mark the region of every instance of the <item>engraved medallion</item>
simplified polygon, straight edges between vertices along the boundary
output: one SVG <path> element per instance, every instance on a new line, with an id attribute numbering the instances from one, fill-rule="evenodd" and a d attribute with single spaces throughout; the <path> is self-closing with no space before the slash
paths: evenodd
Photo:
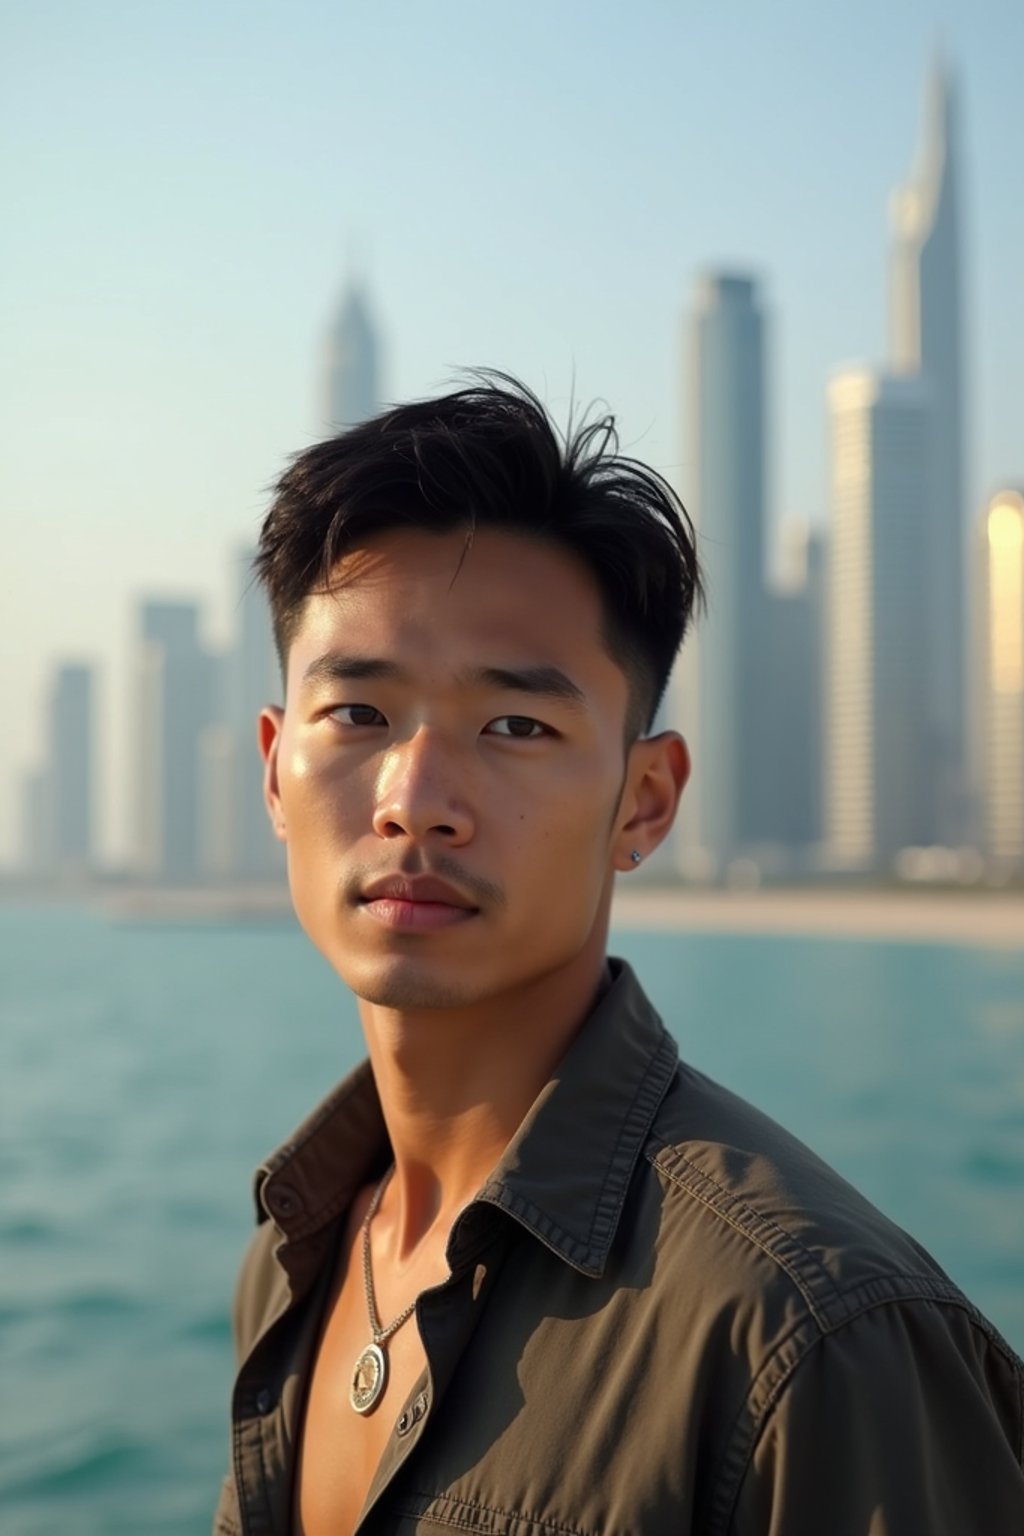
<path id="1" fill-rule="evenodd" d="M 350 1387 L 350 1402 L 354 1410 L 361 1414 L 367 1414 L 374 1408 L 384 1391 L 387 1379 L 387 1361 L 383 1350 L 375 1343 L 370 1343 L 355 1362 Z"/>
<path id="2" fill-rule="evenodd" d="M 394 1171 L 393 1164 L 375 1190 L 362 1222 L 362 1261 L 365 1296 L 372 1340 L 356 1360 L 350 1384 L 350 1404 L 357 1413 L 364 1414 L 370 1413 L 384 1392 L 387 1382 L 387 1359 L 381 1347 L 415 1313 L 417 1297 L 385 1327 L 380 1324 L 373 1283 L 370 1247 L 370 1226 L 388 1182 Z"/>

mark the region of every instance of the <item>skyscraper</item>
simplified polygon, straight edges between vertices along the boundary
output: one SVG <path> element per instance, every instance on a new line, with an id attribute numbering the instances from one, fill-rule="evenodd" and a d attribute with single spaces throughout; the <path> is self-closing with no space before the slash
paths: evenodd
<path id="1" fill-rule="evenodd" d="M 380 407 L 380 371 L 379 342 L 362 286 L 353 281 L 343 295 L 327 339 L 326 380 L 324 407 L 327 426 L 332 432 L 356 424 L 372 416 Z"/>
<path id="2" fill-rule="evenodd" d="M 273 837 L 263 798 L 263 765 L 257 735 L 260 710 L 268 703 L 281 700 L 282 694 L 268 605 L 262 588 L 252 580 L 253 549 L 243 549 L 236 554 L 235 640 L 228 660 L 227 725 L 230 735 L 230 776 L 234 809 L 232 835 L 234 873 L 245 879 L 267 878 L 282 874 L 285 866 L 283 846 Z"/>
<path id="3" fill-rule="evenodd" d="M 891 255 L 890 364 L 897 375 L 922 374 L 929 382 L 935 421 L 932 443 L 930 506 L 917 579 L 924 583 L 927 596 L 927 663 L 921 679 L 928 700 L 926 727 L 932 768 L 929 842 L 957 843 L 963 835 L 965 796 L 965 523 L 963 399 L 964 395 L 957 118 L 953 86 L 947 71 L 937 61 L 928 80 L 923 141 L 913 176 L 891 199 L 892 250 Z"/>
<path id="4" fill-rule="evenodd" d="M 993 497 L 979 522 L 976 543 L 974 681 L 976 729 L 972 734 L 976 747 L 975 779 L 981 840 L 986 853 L 999 864 L 1024 866 L 1024 492 L 1005 488 Z"/>
<path id="5" fill-rule="evenodd" d="M 87 665 L 65 664 L 58 668 L 53 684 L 49 716 L 47 777 L 50 796 L 50 811 L 53 821 L 51 845 L 55 867 L 62 873 L 85 873 L 91 866 L 94 854 L 94 807 L 95 753 L 93 668 Z"/>
<path id="6" fill-rule="evenodd" d="M 139 652 L 136 661 L 136 864 L 139 872 L 152 878 L 189 882 L 197 877 L 201 869 L 199 806 L 200 737 L 215 715 L 213 660 L 202 646 L 198 632 L 198 607 L 194 602 L 154 600 L 141 604 Z"/>
<path id="7" fill-rule="evenodd" d="M 23 868 L 36 876 L 81 877 L 91 872 L 95 854 L 94 802 L 95 775 L 94 668 L 83 664 L 63 664 L 55 671 L 50 685 L 44 728 L 44 761 L 24 780 Z"/>
<path id="8" fill-rule="evenodd" d="M 765 496 L 764 367 L 763 319 L 753 278 L 717 272 L 704 275 L 697 284 L 689 347 L 689 417 L 693 484 L 684 498 L 694 518 L 707 583 L 708 609 L 684 650 L 680 668 L 680 714 L 692 747 L 693 773 L 680 815 L 681 861 L 684 871 L 716 875 L 762 833 L 758 815 L 758 761 L 753 749 L 759 718 L 765 583 L 764 540 Z"/>
<path id="9" fill-rule="evenodd" d="M 927 540 L 930 514 L 930 436 L 933 421 L 929 386 L 923 378 L 896 378 L 861 368 L 833 378 L 828 391 L 830 415 L 831 531 L 826 582 L 824 795 L 825 835 L 829 860 L 840 867 L 868 868 L 889 863 L 902 848 L 928 842 L 932 823 L 926 790 L 933 770 L 926 728 L 928 701 L 922 686 L 928 639 L 929 595 L 921 579 L 921 550 Z"/>
<path id="10" fill-rule="evenodd" d="M 770 586 L 765 599 L 765 626 L 760 648 L 770 676 L 765 681 L 756 752 L 760 766 L 758 808 L 762 862 L 773 858 L 783 868 L 805 868 L 821 836 L 821 717 L 822 535 L 792 523 L 781 530 L 785 543 L 786 567 L 783 579 Z"/>

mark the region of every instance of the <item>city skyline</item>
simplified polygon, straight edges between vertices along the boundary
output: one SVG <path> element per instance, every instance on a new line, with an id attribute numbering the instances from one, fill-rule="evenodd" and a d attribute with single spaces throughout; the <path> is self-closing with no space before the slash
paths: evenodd
<path id="1" fill-rule="evenodd" d="M 963 870 L 1000 878 L 1024 862 L 1024 499 L 1006 487 L 970 523 L 970 561 L 963 559 L 959 524 L 934 494 L 937 440 L 960 431 L 956 414 L 944 418 L 941 389 L 920 354 L 883 367 L 840 370 L 829 380 L 831 491 L 827 537 L 808 532 L 773 580 L 766 555 L 765 426 L 770 390 L 761 294 L 750 276 L 710 271 L 696 279 L 686 359 L 697 531 L 712 616 L 691 640 L 654 728 L 686 721 L 697 792 L 685 797 L 678 828 L 646 870 L 647 878 L 689 877 L 744 885 L 772 876 L 906 872 L 934 844 L 977 850 Z M 162 885 L 282 880 L 285 860 L 267 825 L 253 724 L 278 680 L 269 611 L 255 576 L 256 549 L 235 552 L 237 625 L 225 652 L 210 651 L 200 640 L 198 603 L 142 598 L 137 604 L 134 823 L 124 874 Z M 77 880 L 100 871 L 88 809 L 94 752 L 91 668 L 63 664 L 52 680 L 47 721 L 49 753 L 24 781 L 27 872 Z M 921 790 L 936 779 L 930 573 L 951 563 L 973 631 L 962 639 L 971 674 L 972 735 L 951 743 L 956 753 L 974 758 L 965 819 Z M 351 422 L 375 412 L 378 342 L 361 289 L 350 282 L 328 335 L 327 410 Z M 944 296 L 940 286 L 909 315 L 924 333 Z M 942 559 L 921 569 L 921 550 L 935 550 Z"/>
<path id="2" fill-rule="evenodd" d="M 585 241 L 594 185 L 583 175 L 547 240 L 500 237 L 484 259 L 480 217 L 503 187 L 510 209 L 525 207 L 526 183 L 483 185 L 468 220 L 445 222 L 443 195 L 431 214 L 452 236 L 424 247 L 424 208 L 403 202 L 403 238 L 388 237 L 390 206 L 368 195 L 360 216 L 355 186 L 335 202 L 334 220 L 381 231 L 361 268 L 388 344 L 389 397 L 427 393 L 448 375 L 448 363 L 482 361 L 516 367 L 563 419 L 574 375 L 578 402 L 604 391 L 621 422 L 625 447 L 669 472 L 687 501 L 693 471 L 679 438 L 678 332 L 695 272 L 731 249 L 735 266 L 759 275 L 777 363 L 769 423 L 771 527 L 794 515 L 820 525 L 827 501 L 823 394 L 826 375 L 850 356 L 884 356 L 886 265 L 884 201 L 901 180 L 920 129 L 922 78 L 934 27 L 918 14 L 898 19 L 877 58 L 852 45 L 831 94 L 823 84 L 824 39 L 812 35 L 790 68 L 802 91 L 800 112 L 754 126 L 748 110 L 765 105 L 765 84 L 728 123 L 714 116 L 716 152 L 703 172 L 724 213 L 709 216 L 692 153 L 699 124 L 659 98 L 662 125 L 683 114 L 670 143 L 653 136 L 620 193 L 618 214 L 646 237 L 634 250 L 644 265 L 643 293 L 622 263 L 611 285 L 602 242 L 590 242 L 587 268 L 574 261 L 570 227 Z M 11 394 L 2 493 L 30 542 L 4 620 L 16 725 L 0 754 L 8 824 L 0 827 L 0 857 L 9 862 L 15 841 L 10 790 L 34 759 L 42 737 L 37 701 L 52 663 L 76 653 L 101 662 L 99 747 L 105 782 L 125 773 L 130 726 L 123 698 L 133 589 L 197 595 L 205 612 L 206 639 L 221 644 L 237 602 L 223 550 L 252 541 L 266 502 L 265 487 L 289 451 L 323 433 L 312 360 L 346 276 L 337 238 L 315 244 L 317 278 L 297 304 L 263 303 L 251 279 L 266 272 L 252 246 L 244 254 L 253 271 L 229 274 L 205 237 L 173 292 L 190 317 L 171 370 L 160 368 L 160 388 L 171 390 L 167 444 L 145 418 L 156 375 L 141 370 L 126 409 L 104 410 L 100 431 L 90 416 L 104 401 L 103 355 L 81 353 L 84 321 L 69 330 L 68 282 L 50 284 L 52 320 L 83 367 L 77 420 L 51 392 L 56 460 L 35 448 L 29 411 L 44 376 L 15 335 L 7 362 L 19 385 Z M 967 299 L 970 420 L 966 506 L 972 516 L 997 485 L 1020 479 L 1007 422 L 1021 411 L 1014 326 L 984 318 L 1009 302 L 1009 283 L 981 280 L 995 244 L 1009 261 L 1014 213 L 1002 143 L 992 138 L 991 88 L 999 76 L 994 16 L 988 26 L 947 39 L 967 125 Z M 824 169 L 824 148 L 770 158 L 772 131 L 802 145 L 814 107 L 848 94 L 871 73 L 871 111 L 860 123 L 850 116 L 829 140 L 829 199 L 804 201 Z M 617 43 L 655 69 L 656 42 L 684 40 L 650 8 L 634 33 L 617 32 Z M 550 167 L 532 157 L 529 199 L 538 217 L 552 214 L 550 185 L 566 183 L 556 138 Z M 19 267 L 31 242 L 21 222 L 13 262 L 44 364 L 49 315 L 33 310 L 31 274 Z M 194 368 L 195 298 L 211 308 L 217 355 L 211 368 Z M 115 289 L 123 317 L 145 296 L 146 262 Z M 217 402 L 207 429 L 189 432 L 188 405 L 197 385 Z M 724 40 L 710 22 L 689 39 L 691 55 L 721 59 Z M 101 177 L 83 251 L 96 264 L 106 183 Z M 107 803 L 100 823 L 100 846 L 115 857 L 122 838 Z M 539 77 L 551 86 L 570 39 L 559 35 Z M 685 176 L 674 202 L 653 189 L 672 165 Z M 483 22 L 459 30 L 463 59 L 484 42 Z M 754 34 L 735 60 L 734 84 L 751 76 Z M 761 184 L 729 176 L 741 144 Z M 229 345 L 243 305 L 252 323 L 252 344 Z M 609 141 L 611 156 L 639 149 L 638 127 Z M 285 347 L 291 360 L 266 393 L 267 368 Z M 530 40 L 524 24 L 500 69 L 510 69 Z M 418 273 L 411 289 L 395 279 L 407 255 Z M 296 218 L 309 181 L 299 175 L 290 212 Z M 61 552 L 58 571 L 42 555 L 43 536 Z M 129 222 L 136 258 L 145 255 L 143 235 Z M 578 80 L 570 95 L 581 108 L 592 101 Z M 617 293 L 631 298 L 621 317 L 607 301 Z M 405 310 L 426 282 L 431 303 Z M 444 265 L 457 246 L 471 266 Z M 42 645 L 18 643 L 42 624 Z M 640 218 L 644 205 L 658 209 L 654 227 Z M 125 357 L 112 332 L 108 360 Z M 459 112 L 453 107 L 442 128 L 454 133 Z M 142 449 L 141 470 L 126 450 Z M 797 24 L 782 16 L 778 36 Z M 506 274 L 523 269 L 519 287 Z"/>

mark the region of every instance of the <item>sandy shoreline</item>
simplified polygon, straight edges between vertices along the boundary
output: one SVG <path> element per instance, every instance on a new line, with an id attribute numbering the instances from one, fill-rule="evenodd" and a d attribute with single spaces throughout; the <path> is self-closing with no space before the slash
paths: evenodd
<path id="1" fill-rule="evenodd" d="M 618 884 L 612 918 L 619 928 L 694 933 L 750 933 L 967 945 L 1024 952 L 1024 890 L 977 889 L 958 891 L 909 888 L 885 890 L 845 889 L 834 886 L 771 887 L 739 892 L 719 889 L 645 886 L 623 880 Z M 5 889 L 0 897 L 4 906 L 66 904 L 81 906 L 119 922 L 204 923 L 295 922 L 286 886 L 276 883 L 222 888 L 165 888 L 130 884 L 59 891 Z"/>
<path id="2" fill-rule="evenodd" d="M 1024 892 L 841 891 L 834 888 L 766 889 L 747 892 L 634 888 L 617 891 L 612 920 L 620 927 L 690 932 L 722 932 L 795 935 L 965 945 L 1024 951 Z"/>

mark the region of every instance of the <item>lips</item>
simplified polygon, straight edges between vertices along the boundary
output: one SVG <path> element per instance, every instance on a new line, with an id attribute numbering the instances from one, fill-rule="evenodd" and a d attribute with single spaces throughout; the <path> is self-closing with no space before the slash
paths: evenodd
<path id="1" fill-rule="evenodd" d="M 360 894 L 360 902 L 367 903 L 386 901 L 421 904 L 440 904 L 467 910 L 476 910 L 475 905 L 455 887 L 435 877 L 425 876 L 392 876 L 369 884 Z"/>
<path id="2" fill-rule="evenodd" d="M 414 877 L 393 876 L 369 883 L 359 896 L 359 909 L 387 929 L 408 934 L 430 932 L 461 925 L 476 916 L 479 910 L 458 888 L 437 878 L 428 876 Z"/>

